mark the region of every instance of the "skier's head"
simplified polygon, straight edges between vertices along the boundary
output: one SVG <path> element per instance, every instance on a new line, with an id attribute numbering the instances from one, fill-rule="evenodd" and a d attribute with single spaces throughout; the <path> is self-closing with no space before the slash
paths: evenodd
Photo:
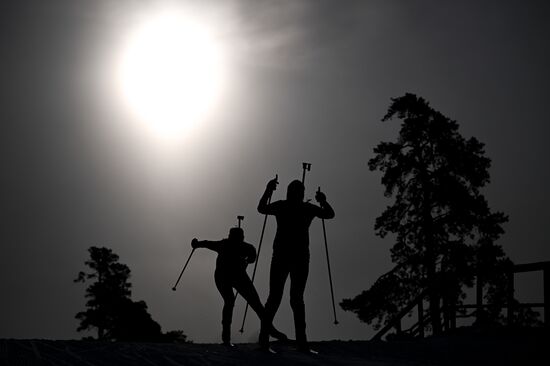
<path id="1" fill-rule="evenodd" d="M 303 184 L 302 182 L 298 180 L 294 180 L 288 185 L 287 192 L 287 199 L 288 201 L 297 202 L 302 202 L 304 198 L 304 193 L 305 189 Z"/>
<path id="2" fill-rule="evenodd" d="M 242 230 L 243 229 L 238 227 L 234 227 L 230 229 L 228 239 L 233 242 L 243 242 L 244 240 L 244 231 Z"/>

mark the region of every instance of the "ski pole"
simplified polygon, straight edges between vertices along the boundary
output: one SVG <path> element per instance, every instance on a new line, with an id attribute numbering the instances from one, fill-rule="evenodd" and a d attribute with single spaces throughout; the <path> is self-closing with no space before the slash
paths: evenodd
<path id="1" fill-rule="evenodd" d="M 195 250 L 195 248 L 193 248 L 182 270 L 175 284 L 172 288 L 173 291 L 176 291 L 176 288 L 187 266 Z"/>
<path id="2" fill-rule="evenodd" d="M 322 223 L 323 231 L 325 246 L 327 262 L 328 269 L 329 279 L 331 294 L 332 303 L 334 318 L 334 324 L 336 325 L 340 323 L 337 321 L 335 304 L 334 297 L 333 283 L 332 280 L 330 263 L 329 256 L 328 247 L 328 243 L 326 233 L 325 221 L 326 220 L 322 219 Z M 310 171 L 311 167 L 311 163 L 303 163 L 303 169 L 302 182 L 305 188 L 305 180 L 306 170 Z M 320 187 L 318 187 L 318 191 L 320 192 Z"/>
<path id="3" fill-rule="evenodd" d="M 266 226 L 266 224 L 268 216 L 269 215 L 265 214 L 262 229 L 258 246 L 258 249 L 256 259 L 254 266 L 252 277 L 251 281 L 254 282 L 256 272 L 260 254 L 262 244 Z M 241 328 L 238 332 L 243 333 L 244 331 L 244 325 L 246 320 L 247 312 L 249 305 L 247 301 L 245 308 L 245 311 L 243 317 Z M 268 199 L 268 204 L 269 204 L 271 200 L 271 195 Z M 278 180 L 278 176 L 276 173 L 276 177 L 275 178 L 277 182 Z"/>
<path id="4" fill-rule="evenodd" d="M 336 311 L 334 297 L 333 283 L 331 274 L 330 259 L 329 261 L 328 243 L 326 233 L 325 221 L 326 220 L 322 219 L 322 224 L 324 239 L 326 254 L 328 271 L 329 279 L 331 294 L 332 303 L 334 318 L 334 323 L 335 325 L 339 324 L 339 323 L 336 316 Z M 318 192 L 320 192 L 320 187 L 318 187 Z"/>

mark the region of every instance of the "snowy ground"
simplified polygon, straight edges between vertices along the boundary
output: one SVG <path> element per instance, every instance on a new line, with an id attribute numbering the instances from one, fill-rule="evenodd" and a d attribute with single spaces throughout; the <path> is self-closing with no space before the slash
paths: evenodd
<path id="1" fill-rule="evenodd" d="M 353 341 L 334 341 L 313 343 L 312 347 L 318 351 L 319 355 L 310 355 L 298 352 L 292 346 L 274 343 L 273 348 L 278 351 L 275 355 L 264 353 L 254 344 L 238 344 L 233 350 L 216 344 L 166 344 L 144 343 L 110 343 L 83 341 L 21 340 L 0 340 L 0 365 L 75 365 L 95 366 L 180 365 L 200 366 L 211 365 L 314 365 L 318 366 L 329 365 L 457 365 L 549 365 L 549 332 L 524 333 L 511 335 L 505 332 L 488 335 L 473 334 L 448 336 L 418 340 L 383 342 Z"/>

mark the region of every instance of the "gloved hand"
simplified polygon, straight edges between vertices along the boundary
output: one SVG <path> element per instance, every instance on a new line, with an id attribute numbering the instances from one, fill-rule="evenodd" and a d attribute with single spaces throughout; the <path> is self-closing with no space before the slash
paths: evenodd
<path id="1" fill-rule="evenodd" d="M 191 243 L 192 248 L 195 249 L 199 247 L 199 243 L 197 238 L 194 238 Z"/>
<path id="2" fill-rule="evenodd" d="M 315 197 L 316 201 L 322 204 L 326 203 L 326 195 L 322 192 L 319 190 L 318 192 L 317 190 Z"/>
<path id="3" fill-rule="evenodd" d="M 267 183 L 266 190 L 272 192 L 276 190 L 278 184 L 278 180 L 279 179 L 275 178 L 271 180 Z"/>

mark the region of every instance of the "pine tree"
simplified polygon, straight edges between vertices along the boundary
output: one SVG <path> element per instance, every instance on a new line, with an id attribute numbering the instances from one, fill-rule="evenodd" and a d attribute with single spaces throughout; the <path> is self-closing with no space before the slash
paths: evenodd
<path id="1" fill-rule="evenodd" d="M 91 258 L 84 263 L 92 270 L 88 273 L 81 271 L 75 281 L 84 283 L 90 281 L 94 281 L 87 287 L 85 296 L 87 300 L 86 304 L 87 310 L 77 313 L 76 318 L 80 320 L 80 325 L 77 330 L 82 331 L 97 328 L 98 339 L 102 340 L 107 339 L 111 339 L 115 322 L 118 315 L 118 309 L 122 306 L 121 304 L 130 298 L 131 292 L 131 284 L 129 283 L 130 269 L 124 264 L 118 263 L 119 257 L 110 249 L 103 247 L 90 247 L 88 250 Z"/>
<path id="2" fill-rule="evenodd" d="M 86 310 L 78 313 L 75 317 L 80 320 L 80 325 L 77 330 L 82 331 L 97 329 L 98 340 L 135 341 L 149 341 L 186 342 L 186 337 L 182 331 L 172 331 L 162 335 L 160 324 L 154 321 L 148 312 L 146 303 L 142 301 L 131 301 L 130 269 L 124 264 L 118 263 L 119 257 L 112 250 L 104 247 L 89 247 L 90 259 L 84 263 L 91 269 L 88 273 L 81 271 L 74 282 L 90 283 L 86 290 Z"/>
<path id="3" fill-rule="evenodd" d="M 491 283 L 490 268 L 504 268 L 510 262 L 495 242 L 504 231 L 501 225 L 507 221 L 507 216 L 500 212 L 492 212 L 481 190 L 489 181 L 490 159 L 485 156 L 484 145 L 475 138 L 464 139 L 458 130 L 458 124 L 432 108 L 427 101 L 410 93 L 398 98 L 393 98 L 387 113 L 381 121 L 387 121 L 397 118 L 403 121 L 397 142 L 382 142 L 374 150 L 375 155 L 369 162 L 370 171 L 381 171 L 386 197 L 393 197 L 393 203 L 375 220 L 375 233 L 383 238 L 390 234 L 395 235 L 395 243 L 391 250 L 392 261 L 398 265 L 393 270 L 379 278 L 370 289 L 352 299 L 345 299 L 341 304 L 343 309 L 355 312 L 361 320 L 370 323 L 376 321 L 375 329 L 388 320 L 425 289 L 429 289 L 429 312 L 434 333 L 441 332 L 440 303 L 441 298 L 454 303 L 460 303 L 465 296 L 463 288 L 472 286 L 477 272 L 486 273 L 487 283 Z"/>

